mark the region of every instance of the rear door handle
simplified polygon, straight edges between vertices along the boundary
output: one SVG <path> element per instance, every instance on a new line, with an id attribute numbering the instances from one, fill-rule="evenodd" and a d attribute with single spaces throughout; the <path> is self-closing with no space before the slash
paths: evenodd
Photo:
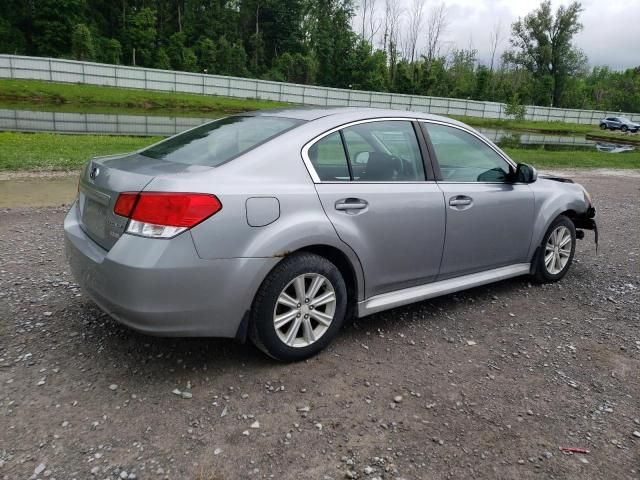
<path id="1" fill-rule="evenodd" d="M 472 204 L 472 200 L 470 197 L 464 196 L 457 196 L 449 199 L 449 205 L 452 206 L 458 207 L 467 206 Z"/>
<path id="2" fill-rule="evenodd" d="M 366 200 L 355 198 L 346 198 L 348 199 L 343 199 L 336 201 L 335 205 L 335 209 L 341 211 L 358 210 L 362 210 L 368 207 L 368 203 Z"/>

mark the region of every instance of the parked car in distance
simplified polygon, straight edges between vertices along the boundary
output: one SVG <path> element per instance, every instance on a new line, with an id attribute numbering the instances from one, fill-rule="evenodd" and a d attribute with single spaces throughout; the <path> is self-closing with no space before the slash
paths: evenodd
<path id="1" fill-rule="evenodd" d="M 618 129 L 624 132 L 630 131 L 636 133 L 640 128 L 640 123 L 636 123 L 625 117 L 621 116 L 612 116 L 601 120 L 600 124 L 600 128 L 604 130 L 611 129 L 609 130 L 614 130 Z"/>
<path id="2" fill-rule="evenodd" d="M 472 128 L 452 119 L 415 112 L 349 108 L 272 110 L 238 115 L 210 122 L 131 154 L 92 158 L 85 167 L 79 180 L 79 193 L 64 222 L 66 254 L 74 276 L 95 303 L 121 323 L 146 333 L 169 336 L 207 336 L 247 338 L 273 358 L 289 361 L 307 358 L 329 344 L 349 315 L 362 317 L 384 310 L 516 276 L 529 275 L 541 282 L 559 281 L 569 270 L 582 229 L 595 229 L 595 210 L 585 189 L 571 180 L 537 174 L 533 167 L 513 162 L 504 152 Z"/>

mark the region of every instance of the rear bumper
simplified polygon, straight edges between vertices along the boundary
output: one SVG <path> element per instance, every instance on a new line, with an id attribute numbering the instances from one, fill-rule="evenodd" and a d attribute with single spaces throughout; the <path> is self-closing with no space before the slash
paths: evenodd
<path id="1" fill-rule="evenodd" d="M 235 337 L 244 315 L 250 309 L 253 298 L 262 280 L 280 259 L 274 258 L 245 258 L 205 260 L 198 257 L 190 233 L 186 232 L 170 240 L 149 239 L 124 234 L 109 251 L 104 250 L 86 235 L 79 224 L 75 203 L 64 220 L 66 256 L 75 279 L 91 298 L 106 312 L 122 324 L 145 333 L 163 336 L 202 336 Z"/>

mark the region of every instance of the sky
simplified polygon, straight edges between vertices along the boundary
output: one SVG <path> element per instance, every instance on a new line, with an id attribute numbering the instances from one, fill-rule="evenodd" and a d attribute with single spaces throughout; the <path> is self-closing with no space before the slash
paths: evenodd
<path id="1" fill-rule="evenodd" d="M 583 12 L 580 18 L 584 28 L 574 39 L 574 44 L 584 51 L 588 58 L 591 66 L 607 65 L 617 70 L 640 66 L 640 0 L 582 0 Z M 490 36 L 492 28 L 497 22 L 501 22 L 503 40 L 499 51 L 509 47 L 508 41 L 511 24 L 519 17 L 523 17 L 540 5 L 540 0 L 444 0 L 448 10 L 447 16 L 449 24 L 444 38 L 450 47 L 467 48 L 471 45 L 478 50 L 479 60 L 483 63 L 488 63 L 490 54 Z M 425 13 L 435 6 L 442 0 L 425 0 Z M 571 0 L 551 0 L 554 11 L 560 4 L 568 5 Z M 378 14 L 382 15 L 384 7 L 384 0 L 376 0 L 376 7 Z M 400 0 L 406 11 L 410 11 L 413 0 Z"/>

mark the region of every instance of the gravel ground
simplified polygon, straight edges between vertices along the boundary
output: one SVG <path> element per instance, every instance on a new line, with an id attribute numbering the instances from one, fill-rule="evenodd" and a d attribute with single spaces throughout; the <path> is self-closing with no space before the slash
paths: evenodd
<path id="1" fill-rule="evenodd" d="M 0 479 L 215 479 L 260 478 L 295 479 L 584 478 L 640 479 L 640 181 L 637 176 L 596 176 L 582 173 L 576 176 L 594 194 L 601 231 L 599 255 L 595 255 L 591 232 L 579 244 L 573 269 L 562 282 L 552 285 L 531 285 L 525 277 L 368 317 L 345 328 L 331 348 L 309 361 L 288 365 L 273 362 L 250 346 L 219 339 L 166 339 L 147 337 L 125 329 L 100 312 L 75 285 L 63 258 L 61 224 L 66 208 L 0 209 Z M 585 448 L 586 454 L 562 454 L 560 446 Z"/>

